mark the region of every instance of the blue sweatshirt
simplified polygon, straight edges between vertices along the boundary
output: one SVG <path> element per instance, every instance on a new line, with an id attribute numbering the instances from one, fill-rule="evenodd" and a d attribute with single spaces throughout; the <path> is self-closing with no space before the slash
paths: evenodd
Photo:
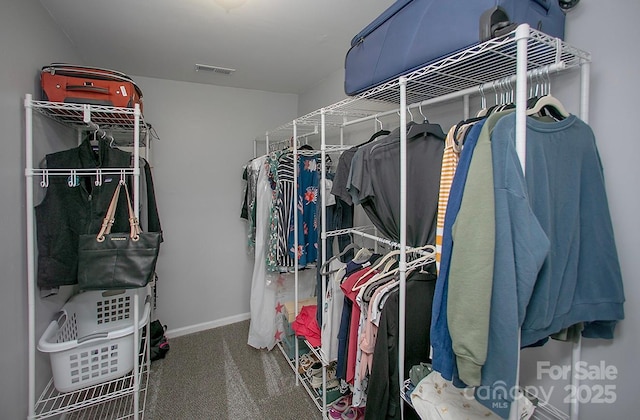
<path id="1" fill-rule="evenodd" d="M 525 347 L 579 322 L 585 322 L 584 337 L 612 338 L 616 321 L 623 318 L 624 293 L 605 190 L 602 170 L 593 133 L 588 125 L 573 115 L 559 122 L 547 123 L 527 117 L 526 179 L 523 174 L 515 149 L 515 113 L 501 119 L 495 126 L 492 137 L 496 225 L 496 242 L 488 356 L 482 371 L 482 386 L 476 390 L 476 399 L 503 417 L 508 417 L 512 390 L 515 385 L 518 360 L 518 330 L 521 326 L 521 346 Z"/>

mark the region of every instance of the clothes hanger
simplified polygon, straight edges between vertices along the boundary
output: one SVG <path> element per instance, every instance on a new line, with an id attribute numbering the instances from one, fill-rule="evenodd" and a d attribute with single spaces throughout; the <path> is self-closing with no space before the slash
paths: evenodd
<path id="1" fill-rule="evenodd" d="M 356 147 L 360 147 L 370 143 L 382 136 L 385 136 L 390 134 L 391 133 L 390 131 L 381 129 L 372 135 L 370 139 L 363 143 L 357 145 Z"/>
<path id="2" fill-rule="evenodd" d="M 430 123 L 426 117 L 425 117 L 423 122 L 418 124 L 415 123 L 410 125 L 407 134 L 407 139 L 415 138 L 421 136 L 425 136 L 429 134 L 442 140 L 443 140 L 447 137 L 439 124 L 434 124 Z M 407 108 L 411 116 L 410 108 Z M 413 122 L 413 119 L 410 121 Z"/>
<path id="3" fill-rule="evenodd" d="M 373 254 L 371 250 L 365 247 L 362 247 L 354 256 L 353 260 L 356 261 L 360 261 L 364 259 L 365 258 L 370 258 Z"/>
<path id="4" fill-rule="evenodd" d="M 423 122 L 428 122 L 428 120 L 426 116 L 423 112 L 422 109 L 422 103 L 419 103 L 419 111 L 421 115 L 423 118 Z"/>
<path id="5" fill-rule="evenodd" d="M 375 264 L 368 268 L 367 272 L 363 273 L 360 277 L 356 283 L 361 280 L 371 271 L 376 270 L 380 267 L 382 267 L 385 262 L 394 257 L 400 254 L 400 250 L 393 250 L 384 255 L 383 257 L 378 260 Z"/>
<path id="6" fill-rule="evenodd" d="M 395 261 L 389 261 L 383 270 L 373 276 L 367 281 L 360 285 L 354 285 L 353 292 L 367 286 L 369 288 L 363 292 L 363 300 L 368 303 L 375 289 L 382 285 L 389 285 L 392 283 L 396 284 L 399 283 L 399 279 L 389 280 L 389 277 L 393 277 L 399 273 L 399 267 L 388 269 L 396 263 Z M 426 255 L 421 255 L 415 259 L 407 263 L 406 272 L 410 273 L 419 268 L 422 270 L 426 265 L 435 263 L 435 246 L 428 245 L 422 250 L 430 250 L 430 253 Z"/>
<path id="7" fill-rule="evenodd" d="M 551 81 L 549 74 L 549 70 L 547 68 L 546 72 L 540 72 L 540 76 L 543 82 L 540 84 L 541 88 L 542 96 L 528 100 L 527 105 L 528 108 L 527 115 L 547 115 L 557 120 L 561 120 L 570 116 L 570 114 L 559 100 L 551 95 L 550 89 Z"/>
<path id="8" fill-rule="evenodd" d="M 426 265 L 431 264 L 435 262 L 435 247 L 429 244 L 423 251 L 423 252 L 429 249 L 430 253 L 422 255 L 411 261 L 407 262 L 407 271 L 411 271 L 420 268 L 422 272 L 422 270 Z"/>
<path id="9" fill-rule="evenodd" d="M 321 266 L 320 271 L 320 275 L 326 275 L 331 274 L 332 271 L 324 271 L 329 267 L 331 262 L 341 257 L 351 250 L 355 250 L 359 247 L 354 243 L 349 243 L 343 250 L 343 251 L 336 255 L 330 258 Z"/>
<path id="10" fill-rule="evenodd" d="M 478 87 L 481 97 L 481 108 L 478 112 L 476 116 L 477 117 L 485 117 L 488 111 L 486 98 L 483 85 L 480 85 L 479 88 Z"/>
<path id="11" fill-rule="evenodd" d="M 457 145 L 459 146 L 462 144 L 459 144 L 457 140 L 459 137 L 459 131 L 465 127 L 465 126 L 469 127 L 478 122 L 485 119 L 485 117 L 472 117 L 465 120 L 463 120 L 457 123 L 453 135 Z"/>
<path id="12" fill-rule="evenodd" d="M 385 262 L 394 257 L 400 255 L 401 251 L 399 250 L 394 250 L 389 252 L 385 255 L 372 266 L 364 273 L 363 273 L 355 283 L 356 284 L 359 282 L 372 271 L 377 269 L 382 266 Z M 431 245 L 423 245 L 425 246 L 414 248 L 413 250 L 406 252 L 408 253 L 430 249 L 434 246 Z"/>
<path id="13" fill-rule="evenodd" d="M 376 281 L 393 275 L 400 270 L 398 267 L 392 269 L 398 262 L 392 259 L 386 262 L 386 264 L 382 270 L 381 270 L 366 281 L 362 283 L 359 281 L 363 280 L 366 275 L 361 277 L 356 281 L 352 287 L 352 291 L 357 291 Z M 372 271 L 373 270 L 368 270 L 367 275 Z"/>
<path id="14" fill-rule="evenodd" d="M 549 112 L 549 115 L 557 120 L 561 120 L 570 116 L 560 101 L 556 98 L 549 94 L 535 98 L 531 98 L 528 102 L 528 108 L 526 112 L 526 116 L 543 115 L 543 111 Z"/>

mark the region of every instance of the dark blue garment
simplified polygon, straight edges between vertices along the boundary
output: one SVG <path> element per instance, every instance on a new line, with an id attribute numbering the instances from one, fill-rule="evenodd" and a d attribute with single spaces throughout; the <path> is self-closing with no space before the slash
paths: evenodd
<path id="1" fill-rule="evenodd" d="M 346 380 L 347 358 L 347 354 L 349 334 L 349 330 L 352 307 L 352 302 L 345 297 L 343 297 L 344 301 L 340 325 L 337 338 L 338 338 L 338 352 L 336 368 L 336 376 L 341 379 Z"/>
<path id="2" fill-rule="evenodd" d="M 354 210 L 353 205 L 349 205 L 340 198 L 336 198 L 336 204 L 326 207 L 327 221 L 327 229 L 328 231 L 352 228 L 353 224 Z M 353 241 L 350 235 L 346 234 L 337 236 L 339 252 L 341 252 Z M 333 256 L 333 241 L 336 236 L 331 236 L 327 238 L 327 260 Z M 354 255 L 353 249 L 351 250 L 340 257 L 341 262 L 346 262 L 352 260 Z"/>
<path id="3" fill-rule="evenodd" d="M 433 348 L 433 359 L 432 363 L 433 369 L 439 372 L 445 379 L 452 380 L 455 372 L 455 356 L 453 352 L 452 343 L 447 324 L 447 299 L 448 295 L 447 288 L 449 267 L 453 245 L 452 234 L 452 228 L 461 205 L 464 188 L 472 156 L 485 119 L 471 127 L 466 137 L 451 187 L 445 217 L 440 269 L 435 289 L 432 311 L 431 335 L 431 344 Z"/>

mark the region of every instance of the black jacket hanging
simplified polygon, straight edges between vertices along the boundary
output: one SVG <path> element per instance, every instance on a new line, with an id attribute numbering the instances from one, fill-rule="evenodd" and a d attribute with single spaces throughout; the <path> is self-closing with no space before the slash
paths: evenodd
<path id="1" fill-rule="evenodd" d="M 50 288 L 77 283 L 78 237 L 81 234 L 98 232 L 111 197 L 120 178 L 118 175 L 103 175 L 102 185 L 95 186 L 95 175 L 74 176 L 51 176 L 43 201 L 35 207 L 38 253 L 38 266 L 37 281 L 40 288 Z M 47 155 L 46 160 L 47 169 L 64 169 L 127 168 L 131 167 L 132 154 L 115 148 L 111 148 L 108 141 L 99 140 L 96 155 L 87 137 L 78 147 Z M 147 197 L 148 203 L 149 231 L 161 231 L 153 191 L 148 191 Z M 127 205 L 123 202 L 118 208 L 113 228 L 113 232 L 126 231 L 128 227 Z M 153 190 L 153 182 L 147 181 L 147 188 Z"/>

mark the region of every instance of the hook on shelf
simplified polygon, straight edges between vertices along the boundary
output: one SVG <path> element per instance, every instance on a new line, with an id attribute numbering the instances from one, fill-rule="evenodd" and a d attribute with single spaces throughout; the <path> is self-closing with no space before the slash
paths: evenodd
<path id="1" fill-rule="evenodd" d="M 426 116 L 423 112 L 422 107 L 422 102 L 420 102 L 419 105 L 419 110 L 420 114 L 423 118 L 424 122 L 428 121 Z"/>
<path id="2" fill-rule="evenodd" d="M 45 188 L 49 186 L 49 174 L 48 170 L 44 169 L 42 173 L 42 179 L 40 183 L 41 188 Z"/>
<path id="3" fill-rule="evenodd" d="M 479 90 L 481 97 L 481 109 L 486 109 L 487 107 L 487 103 L 485 94 L 484 89 L 484 85 L 479 85 Z M 424 117 L 424 114 L 422 114 L 422 104 L 420 104 L 420 112 Z"/>
<path id="4" fill-rule="evenodd" d="M 70 174 L 68 178 L 67 183 L 69 187 L 74 187 L 78 184 L 76 184 L 77 180 L 77 172 L 75 169 L 71 169 Z"/>
<path id="5" fill-rule="evenodd" d="M 383 125 L 381 121 L 379 119 L 377 113 L 375 116 L 375 120 L 379 125 L 380 123 L 380 131 L 383 130 Z"/>
<path id="6" fill-rule="evenodd" d="M 94 185 L 97 186 L 101 186 L 103 182 L 102 175 L 102 169 L 96 169 L 96 180 L 94 181 Z"/>

